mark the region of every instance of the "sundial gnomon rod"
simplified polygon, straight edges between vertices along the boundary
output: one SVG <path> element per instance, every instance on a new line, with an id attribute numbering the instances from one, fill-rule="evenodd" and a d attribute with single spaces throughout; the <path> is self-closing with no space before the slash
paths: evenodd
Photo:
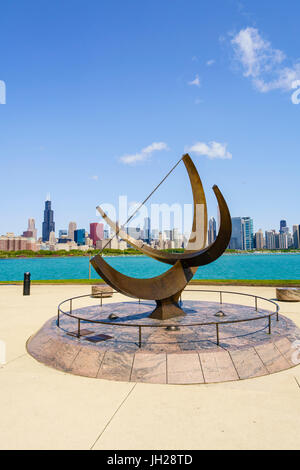
<path id="1" fill-rule="evenodd" d="M 127 220 L 123 225 L 124 226 L 128 224 L 133 218 L 141 208 L 151 197 L 156 191 L 176 168 L 182 160 L 182 156 L 179 161 L 175 164 L 167 174 L 160 182 L 151 192 L 138 207 L 134 212 Z M 119 228 L 113 236 L 112 236 L 101 250 L 99 254 L 101 254 L 103 251 L 110 243 L 118 234 L 119 234 L 120 230 Z"/>

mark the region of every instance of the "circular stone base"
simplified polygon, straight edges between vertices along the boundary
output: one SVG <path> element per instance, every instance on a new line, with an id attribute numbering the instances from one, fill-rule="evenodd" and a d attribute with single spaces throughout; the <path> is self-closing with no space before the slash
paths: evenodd
<path id="1" fill-rule="evenodd" d="M 156 305 L 151 302 L 129 302 L 111 303 L 101 306 L 92 306 L 73 310 L 72 314 L 85 319 L 81 324 L 81 338 L 76 338 L 78 320 L 65 316 L 61 316 L 59 329 L 56 325 L 56 317 L 49 320 L 28 342 L 27 347 L 29 354 L 42 363 L 62 371 L 82 376 L 120 381 L 179 384 L 213 383 L 245 379 L 270 374 L 291 368 L 298 364 L 297 351 L 293 342 L 300 339 L 300 331 L 292 321 L 283 316 L 279 316 L 279 322 L 272 316 L 272 334 L 268 335 L 268 318 L 232 324 L 227 324 L 228 321 L 255 318 L 271 312 L 259 309 L 257 313 L 253 307 L 233 304 L 222 304 L 221 309 L 226 316 L 219 318 L 214 315 L 220 311 L 220 304 L 214 302 L 184 301 L 182 307 L 187 315 L 163 322 L 147 317 Z M 216 325 L 194 326 L 193 323 L 219 321 L 220 342 L 217 346 Z M 91 319 L 117 323 L 118 326 L 88 323 Z M 141 348 L 139 348 L 139 334 L 137 326 L 124 326 L 125 325 L 150 325 L 142 328 Z M 112 313 L 120 317 L 110 321 L 108 318 Z M 166 329 L 169 324 L 176 325 L 177 328 Z M 154 328 L 160 324 L 163 328 Z"/>

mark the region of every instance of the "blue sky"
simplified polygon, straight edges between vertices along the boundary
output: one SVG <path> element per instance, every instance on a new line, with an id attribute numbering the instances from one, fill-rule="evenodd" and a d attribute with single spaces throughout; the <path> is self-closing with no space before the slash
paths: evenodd
<path id="1" fill-rule="evenodd" d="M 286 218 L 289 226 L 300 223 L 299 204 L 299 140 L 300 108 L 297 97 L 300 75 L 299 1 L 286 2 L 218 0 L 207 1 L 191 0 L 112 0 L 108 1 L 90 0 L 15 0 L 1 3 L 0 22 L 0 79 L 6 83 L 6 104 L 0 104 L 1 211 L 0 216 L 0 234 L 10 231 L 21 233 L 26 227 L 28 217 L 35 217 L 40 234 L 44 200 L 47 193 L 51 192 L 57 230 L 66 227 L 70 220 L 77 220 L 78 226 L 87 228 L 89 223 L 96 220 L 95 206 L 102 203 L 116 203 L 119 195 L 126 194 L 129 201 L 142 200 L 169 170 L 186 149 L 190 149 L 206 189 L 210 214 L 215 216 L 216 208 L 211 186 L 217 183 L 227 199 L 232 216 L 253 216 L 255 229 L 278 228 L 280 219 Z M 154 196 L 152 202 L 191 203 L 191 194 L 183 165 L 178 167 Z"/>

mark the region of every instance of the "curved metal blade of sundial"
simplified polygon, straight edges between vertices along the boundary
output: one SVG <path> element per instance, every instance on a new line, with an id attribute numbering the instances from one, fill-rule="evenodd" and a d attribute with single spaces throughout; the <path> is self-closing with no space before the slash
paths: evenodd
<path id="1" fill-rule="evenodd" d="M 202 183 L 197 170 L 192 160 L 188 154 L 185 154 L 182 158 L 188 173 L 192 189 L 193 197 L 193 205 L 194 209 L 193 214 L 193 219 L 192 232 L 187 247 L 188 252 L 192 251 L 197 252 L 205 246 L 207 233 L 207 207 L 205 195 Z M 106 215 L 100 206 L 96 208 L 103 218 L 113 231 L 117 233 L 120 238 L 127 242 L 136 249 L 158 261 L 173 265 L 179 260 L 183 258 L 183 254 L 173 253 L 165 253 L 153 248 L 147 244 L 140 240 L 137 240 L 129 235 Z"/>
<path id="2" fill-rule="evenodd" d="M 146 279 L 139 279 L 127 276 L 119 272 L 110 266 L 100 255 L 96 255 L 91 261 L 92 264 L 97 273 L 112 287 L 123 294 L 136 298 L 152 300 L 160 300 L 178 296 L 192 278 L 198 266 L 202 266 L 210 263 L 216 260 L 226 249 L 230 240 L 231 232 L 231 217 L 226 202 L 217 186 L 212 187 L 217 198 L 220 214 L 220 227 L 218 235 L 214 243 L 204 249 L 176 255 L 177 260 L 173 262 L 174 266 L 161 275 L 154 278 Z"/>
<path id="3" fill-rule="evenodd" d="M 218 186 L 214 185 L 213 190 L 217 199 L 218 203 L 219 210 L 220 216 L 220 226 L 218 234 L 216 240 L 210 245 L 204 249 L 197 252 L 184 253 L 184 257 L 181 261 L 184 267 L 197 267 L 206 265 L 214 261 L 222 255 L 225 251 L 230 241 L 232 230 L 232 225 L 230 213 L 226 202 Z"/>
<path id="4" fill-rule="evenodd" d="M 227 205 L 219 189 L 214 185 L 214 191 L 218 201 L 220 212 L 220 229 L 216 241 L 208 247 L 197 252 L 184 253 L 178 261 L 167 271 L 161 275 L 154 278 L 146 279 L 139 279 L 127 276 L 119 272 L 110 266 L 100 255 L 96 255 L 91 261 L 93 266 L 96 271 L 105 282 L 118 291 L 128 296 L 143 299 L 158 300 L 173 296 L 184 289 L 187 284 L 192 278 L 195 272 L 195 268 L 212 262 L 218 258 L 226 249 L 230 240 L 231 232 L 231 219 Z"/>
<path id="5" fill-rule="evenodd" d="M 172 296 L 178 292 L 182 291 L 190 280 L 191 280 L 194 274 L 191 268 L 183 268 L 181 262 L 179 261 L 167 271 L 161 275 L 153 278 L 142 279 L 130 277 L 123 274 L 111 267 L 100 255 L 96 255 L 91 261 L 94 268 L 104 281 L 119 292 L 127 296 L 141 299 L 154 300 L 160 300 Z"/>

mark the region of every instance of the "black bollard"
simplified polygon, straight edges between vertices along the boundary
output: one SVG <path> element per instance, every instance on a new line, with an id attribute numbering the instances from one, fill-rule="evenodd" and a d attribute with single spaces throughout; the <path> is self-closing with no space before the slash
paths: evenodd
<path id="1" fill-rule="evenodd" d="M 31 276 L 29 272 L 25 273 L 24 274 L 24 278 L 23 291 L 23 295 L 30 295 L 30 276 Z"/>

